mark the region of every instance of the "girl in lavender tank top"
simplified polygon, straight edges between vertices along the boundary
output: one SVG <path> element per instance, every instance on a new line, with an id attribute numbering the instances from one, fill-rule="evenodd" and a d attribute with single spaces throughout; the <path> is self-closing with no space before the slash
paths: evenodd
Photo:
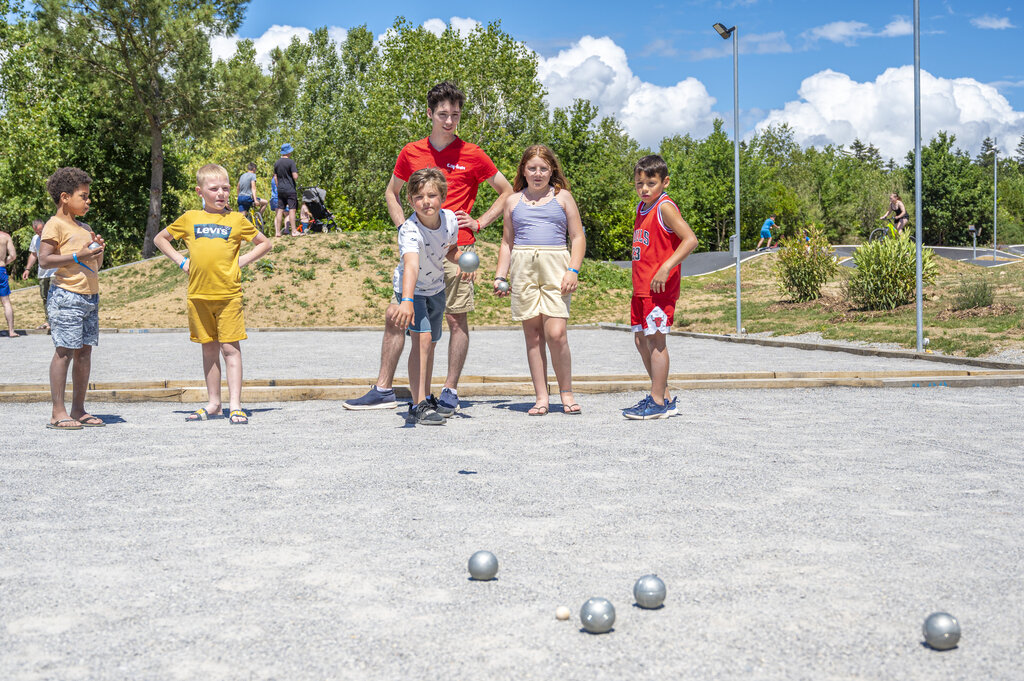
<path id="1" fill-rule="evenodd" d="M 544 145 L 533 145 L 526 149 L 519 164 L 513 186 L 515 193 L 506 201 L 504 209 L 504 228 L 494 285 L 494 293 L 501 297 L 511 294 L 512 317 L 522 323 L 531 375 L 536 393 L 536 403 L 527 413 L 532 416 L 543 416 L 549 412 L 549 397 L 547 389 L 547 357 L 549 353 L 558 384 L 563 412 L 567 414 L 582 413 L 572 391 L 571 357 L 566 331 L 571 295 L 577 289 L 579 270 L 585 253 L 586 243 L 578 208 L 569 190 L 569 185 L 553 152 Z"/>

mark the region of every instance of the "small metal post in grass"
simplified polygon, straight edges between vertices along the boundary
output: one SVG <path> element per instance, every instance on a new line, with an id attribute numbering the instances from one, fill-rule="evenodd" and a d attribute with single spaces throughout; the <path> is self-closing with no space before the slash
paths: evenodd
<path id="1" fill-rule="evenodd" d="M 993 141 L 994 195 L 993 233 L 993 266 L 996 262 L 997 246 L 998 195 L 998 148 L 997 146 L 998 140 L 996 137 Z"/>

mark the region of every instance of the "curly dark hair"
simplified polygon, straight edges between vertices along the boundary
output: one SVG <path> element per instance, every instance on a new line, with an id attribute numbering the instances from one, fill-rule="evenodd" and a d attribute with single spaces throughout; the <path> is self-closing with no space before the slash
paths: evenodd
<path id="1" fill-rule="evenodd" d="M 449 102 L 453 105 L 458 106 L 461 111 L 465 104 L 465 97 L 462 91 L 454 82 L 448 81 L 443 81 L 432 88 L 427 95 L 427 106 L 429 110 L 434 111 L 442 102 Z"/>
<path id="2" fill-rule="evenodd" d="M 86 172 L 76 167 L 62 167 L 57 170 L 48 178 L 46 186 L 47 190 L 55 204 L 60 204 L 60 198 L 63 193 L 71 194 L 79 187 L 83 185 L 91 185 L 92 179 Z"/>

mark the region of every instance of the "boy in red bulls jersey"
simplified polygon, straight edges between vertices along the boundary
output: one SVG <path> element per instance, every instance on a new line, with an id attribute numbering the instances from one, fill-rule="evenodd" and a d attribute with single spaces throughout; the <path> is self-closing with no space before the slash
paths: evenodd
<path id="1" fill-rule="evenodd" d="M 669 360 L 666 339 L 673 323 L 674 307 L 680 292 L 680 276 L 679 265 L 697 246 L 697 238 L 665 191 L 669 184 L 667 163 L 658 154 L 640 158 L 635 167 L 635 187 L 640 199 L 635 215 L 632 255 L 633 296 L 631 303 L 631 323 L 636 345 L 652 382 L 651 393 L 635 405 L 622 411 L 625 418 L 636 420 L 662 419 L 677 414 L 676 400 L 670 398 L 667 387 Z"/>

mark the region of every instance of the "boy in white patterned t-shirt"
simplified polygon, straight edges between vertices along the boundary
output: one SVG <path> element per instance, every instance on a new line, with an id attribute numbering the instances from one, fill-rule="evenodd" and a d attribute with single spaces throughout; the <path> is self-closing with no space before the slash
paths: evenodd
<path id="1" fill-rule="evenodd" d="M 400 228 L 398 236 L 400 261 L 393 278 L 395 297 L 387 309 L 384 345 L 397 342 L 404 345 L 404 333 L 412 335 L 414 346 L 409 355 L 409 380 L 413 399 L 409 409 L 408 421 L 429 425 L 441 425 L 446 421 L 436 410 L 436 402 L 430 392 L 435 344 L 441 337 L 443 316 L 445 308 L 444 258 L 456 264 L 461 254 L 458 249 L 458 223 L 454 212 L 441 208 L 446 197 L 447 185 L 443 173 L 435 167 L 415 171 L 410 177 L 407 186 L 407 197 L 415 212 Z M 469 279 L 470 273 L 462 273 L 463 279 Z"/>

